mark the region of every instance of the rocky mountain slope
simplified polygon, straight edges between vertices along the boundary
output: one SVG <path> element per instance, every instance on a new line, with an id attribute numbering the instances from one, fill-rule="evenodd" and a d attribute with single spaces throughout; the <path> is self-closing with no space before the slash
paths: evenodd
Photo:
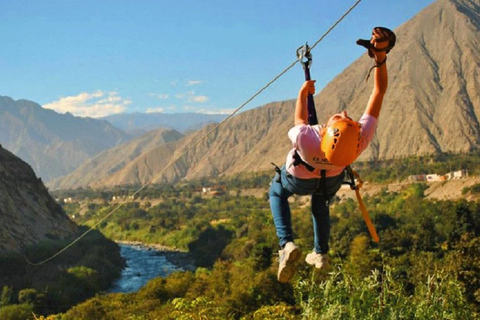
<path id="1" fill-rule="evenodd" d="M 89 169 L 77 170 L 67 177 L 59 179 L 48 186 L 53 189 L 64 189 L 89 186 L 98 187 L 131 184 L 142 184 L 147 181 L 158 182 L 173 181 L 183 177 L 190 178 L 205 176 L 216 176 L 225 172 L 236 173 L 271 167 L 270 161 L 283 162 L 285 148 L 278 148 L 278 130 L 284 133 L 288 129 L 290 114 L 286 111 L 293 108 L 295 101 L 277 102 L 245 113 L 231 119 L 228 125 L 221 127 L 206 138 L 202 140 L 216 125 L 208 126 L 175 142 L 171 142 L 138 155 L 134 159 L 118 170 L 111 164 L 116 163 L 107 157 L 101 159 L 97 166 L 105 168 L 100 179 L 95 174 L 90 176 Z M 186 150 L 191 148 L 200 138 L 202 141 L 178 160 L 170 168 L 159 174 L 171 161 L 180 157 Z M 259 167 L 249 167 L 252 162 L 256 162 Z M 122 150 L 127 150 L 133 148 L 127 144 Z M 258 121 L 263 121 L 271 125 L 261 125 Z M 92 178 L 87 181 L 81 177 L 88 177 Z M 286 147 L 285 141 L 282 147 Z"/>
<path id="2" fill-rule="evenodd" d="M 29 165 L 11 153 L 0 146 L 0 252 L 16 250 L 27 245 L 47 240 L 61 239 L 73 235 L 78 232 L 78 227 L 65 214 L 61 208 L 50 195 L 40 179 L 35 174 Z"/>
<path id="3" fill-rule="evenodd" d="M 388 56 L 389 86 L 382 110 L 376 135 L 371 145 L 358 160 L 383 159 L 439 152 L 464 152 L 480 146 L 480 127 L 478 119 L 480 111 L 480 0 L 438 0 L 397 29 L 397 45 Z M 177 142 L 157 148 L 140 155 L 120 170 L 110 172 L 107 177 L 90 182 L 91 186 L 106 186 L 177 180 L 269 169 L 272 161 L 280 165 L 284 163 L 286 153 L 290 147 L 286 132 L 293 124 L 294 100 L 274 103 L 242 113 L 233 118 L 188 152 L 170 168 L 162 172 L 166 166 L 207 133 L 213 127 L 205 128 Z M 363 112 L 372 89 L 372 79 L 365 83 L 366 76 L 373 63 L 367 54 L 363 55 L 328 84 L 315 98 L 319 121 L 324 122 L 327 116 L 346 109 L 351 117 L 358 118 Z M 79 181 L 69 180 L 69 186 L 80 186 Z M 75 175 L 87 174 L 79 171 Z M 315 69 L 311 74 L 315 79 Z M 366 35 L 357 35 L 360 39 Z"/>
<path id="4" fill-rule="evenodd" d="M 14 100 L 8 97 L 0 96 L 0 142 L 6 148 L 30 164 L 38 176 L 42 177 L 44 181 L 67 174 L 76 168 L 82 163 L 102 151 L 113 147 L 128 140 L 132 137 L 107 122 L 93 119 L 76 117 L 70 114 L 59 114 L 51 110 L 44 109 L 39 105 L 33 102 L 25 100 Z"/>
<path id="5" fill-rule="evenodd" d="M 382 111 L 375 141 L 362 158 L 391 158 L 417 154 L 429 154 L 437 152 L 462 152 L 478 148 L 480 144 L 480 129 L 478 120 L 480 115 L 480 0 L 438 0 L 396 30 L 398 44 L 388 56 L 389 86 Z M 346 108 L 353 111 L 353 116 L 359 116 L 367 101 L 370 90 L 369 85 L 364 83 L 367 67 L 371 62 L 365 54 L 333 80 L 316 98 L 317 108 L 329 114 Z"/>
<path id="6" fill-rule="evenodd" d="M 162 129 L 156 129 L 140 137 L 134 139 L 127 143 L 105 151 L 90 159 L 83 163 L 77 170 L 66 176 L 49 182 L 48 186 L 53 189 L 66 189 L 89 186 L 97 181 L 103 181 L 109 178 L 110 175 L 122 170 L 138 157 L 161 146 L 167 145 L 175 145 L 171 143 L 180 139 L 184 136 L 176 131 Z M 145 162 L 145 166 L 148 166 L 148 162 Z"/>

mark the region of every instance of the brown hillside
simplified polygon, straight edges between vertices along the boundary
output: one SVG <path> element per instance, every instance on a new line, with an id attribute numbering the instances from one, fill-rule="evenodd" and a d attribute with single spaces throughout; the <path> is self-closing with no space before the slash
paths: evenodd
<path id="1" fill-rule="evenodd" d="M 0 146 L 0 252 L 16 250 L 27 245 L 47 240 L 61 239 L 70 236 L 78 232 L 78 228 L 65 214 L 61 208 L 49 194 L 41 180 L 37 178 L 29 165 Z"/>
<path id="2" fill-rule="evenodd" d="M 478 148 L 480 143 L 480 128 L 478 118 L 480 114 L 480 0 L 438 0 L 418 14 L 412 19 L 395 30 L 397 37 L 397 45 L 388 56 L 389 87 L 382 110 L 376 135 L 371 145 L 362 155 L 360 160 L 393 158 L 402 156 L 443 152 L 461 152 Z M 231 119 L 217 131 L 190 151 L 170 168 L 160 173 L 171 160 L 179 156 L 190 145 L 205 135 L 211 127 L 192 134 L 177 142 L 160 147 L 138 156 L 121 170 L 114 171 L 106 177 L 89 183 L 96 186 L 128 184 L 176 180 L 268 169 L 272 161 L 280 165 L 284 163 L 286 153 L 290 147 L 286 132 L 293 124 L 294 100 L 273 103 L 243 113 Z M 326 86 L 315 98 L 320 121 L 326 121 L 326 116 L 345 109 L 354 117 L 359 117 L 364 110 L 372 88 L 372 79 L 366 84 L 365 79 L 373 61 L 364 54 Z M 67 182 L 71 186 L 79 186 L 78 181 L 72 180 Z M 76 172 L 77 176 L 82 176 L 82 172 Z"/>

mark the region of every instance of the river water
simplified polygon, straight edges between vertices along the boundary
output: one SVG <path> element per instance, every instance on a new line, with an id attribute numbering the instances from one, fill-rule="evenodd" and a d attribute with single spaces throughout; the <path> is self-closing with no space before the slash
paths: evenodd
<path id="1" fill-rule="evenodd" d="M 150 280 L 157 277 L 165 277 L 173 272 L 178 271 L 195 270 L 192 261 L 187 257 L 185 253 L 160 250 L 138 245 L 133 245 L 119 244 L 122 257 L 126 260 L 126 267 L 122 272 L 121 276 L 116 282 L 109 292 L 125 293 L 138 291 L 143 286 Z"/>

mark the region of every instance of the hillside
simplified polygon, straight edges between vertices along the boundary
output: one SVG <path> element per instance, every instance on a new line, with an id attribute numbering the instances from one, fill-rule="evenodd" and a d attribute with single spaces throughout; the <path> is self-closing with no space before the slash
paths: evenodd
<path id="1" fill-rule="evenodd" d="M 102 151 L 113 147 L 129 140 L 131 136 L 114 127 L 106 121 L 101 121 L 90 118 L 76 117 L 70 114 L 60 114 L 48 109 L 44 109 L 36 103 L 26 100 L 14 100 L 5 96 L 0 96 L 0 143 L 7 149 L 31 165 L 37 175 L 45 181 L 64 175 L 75 169 L 82 163 Z"/>
<path id="2" fill-rule="evenodd" d="M 416 154 L 429 154 L 439 152 L 463 152 L 478 148 L 480 141 L 479 117 L 480 113 L 480 0 L 438 0 L 395 31 L 397 35 L 397 45 L 388 56 L 389 86 L 379 123 L 375 141 L 361 159 L 384 158 L 392 158 Z M 326 111 L 326 115 L 347 108 L 355 117 L 360 115 L 367 101 L 370 88 L 364 80 L 371 61 L 364 55 L 328 84 L 316 98 L 317 109 Z"/>
<path id="3" fill-rule="evenodd" d="M 426 199 L 433 200 L 447 200 L 456 201 L 462 199 L 466 199 L 470 201 L 478 200 L 478 196 L 474 195 L 465 195 L 461 193 L 463 189 L 480 183 L 480 177 L 472 177 L 463 179 L 438 182 L 431 182 L 426 184 L 427 188 L 424 193 Z M 409 187 L 412 183 L 404 182 L 402 183 L 372 184 L 365 184 L 361 189 L 362 196 L 367 196 L 374 197 L 379 195 L 384 190 L 391 192 L 399 192 Z M 349 198 L 356 199 L 355 192 L 350 190 L 349 186 L 343 186 L 336 195 L 341 199 L 345 199 Z"/>
<path id="4" fill-rule="evenodd" d="M 0 252 L 22 249 L 27 245 L 35 244 L 42 241 L 62 239 L 74 235 L 78 230 L 78 226 L 68 218 L 61 208 L 50 195 L 40 179 L 36 177 L 31 167 L 26 163 L 0 146 Z"/>
<path id="5" fill-rule="evenodd" d="M 56 189 L 68 189 L 76 187 L 85 187 L 96 181 L 106 179 L 112 174 L 123 169 L 137 158 L 147 152 L 155 149 L 162 145 L 166 145 L 183 137 L 183 135 L 175 131 L 162 129 L 156 129 L 144 135 L 134 139 L 127 143 L 105 151 L 88 160 L 80 166 L 77 170 L 63 178 L 54 180 L 49 183 L 49 188 Z M 144 164 L 148 167 L 148 162 Z"/>
<path id="6" fill-rule="evenodd" d="M 480 0 L 438 0 L 396 30 L 397 44 L 388 57 L 389 87 L 382 110 L 376 135 L 371 145 L 358 160 L 388 159 L 411 155 L 418 155 L 445 152 L 465 152 L 480 147 L 480 86 L 479 82 L 480 66 Z M 281 165 L 290 146 L 286 133 L 293 123 L 294 100 L 272 103 L 237 115 L 188 152 L 170 168 L 159 174 L 170 162 L 183 154 L 185 150 L 211 130 L 212 126 L 191 134 L 174 144 L 157 148 L 140 155 L 122 169 L 89 184 L 96 187 L 189 179 L 207 176 L 229 175 L 241 172 L 271 169 L 271 161 Z M 320 122 L 326 121 L 326 116 L 347 109 L 350 116 L 357 118 L 363 113 L 372 88 L 372 79 L 366 84 L 365 79 L 373 61 L 365 53 L 329 83 L 315 98 Z M 68 181 L 71 186 L 80 186 L 79 181 Z M 86 175 L 86 171 L 77 171 L 76 176 Z M 314 79 L 316 70 L 312 70 Z M 357 47 L 352 42 L 352 49 Z"/>

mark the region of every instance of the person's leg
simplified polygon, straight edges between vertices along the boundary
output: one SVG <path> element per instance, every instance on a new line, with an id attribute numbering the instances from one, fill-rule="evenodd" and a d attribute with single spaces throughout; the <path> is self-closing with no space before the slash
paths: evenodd
<path id="1" fill-rule="evenodd" d="M 324 254 L 328 253 L 329 247 L 330 227 L 330 220 L 329 207 L 326 200 L 330 201 L 340 188 L 344 178 L 344 173 L 338 176 L 326 178 L 326 190 L 323 189 L 321 180 L 319 183 L 319 188 L 312 196 L 312 202 L 311 209 L 314 233 L 314 248 L 315 252 Z M 325 196 L 325 190 L 327 194 Z"/>
<path id="2" fill-rule="evenodd" d="M 324 194 L 316 193 L 312 195 L 311 204 L 311 209 L 313 226 L 314 236 L 314 250 L 316 253 L 327 254 L 329 249 L 330 225 L 330 221 L 329 208 L 323 195 Z"/>
<path id="3" fill-rule="evenodd" d="M 283 248 L 287 242 L 293 242 L 293 232 L 292 227 L 290 205 L 289 207 L 288 198 L 293 194 L 284 188 L 278 173 L 277 173 L 271 183 L 269 191 L 269 198 L 270 206 L 273 218 L 280 247 Z M 282 171 L 284 170 L 282 167 Z"/>
<path id="4" fill-rule="evenodd" d="M 279 251 L 279 265 L 277 277 L 278 281 L 282 283 L 288 283 L 293 277 L 295 275 L 297 263 L 301 256 L 301 251 L 299 247 L 294 244 L 290 207 L 287 199 L 293 194 L 292 192 L 283 187 L 286 182 L 287 184 L 285 168 L 282 168 L 281 175 L 277 173 L 270 186 L 269 194 L 271 211 L 276 229 L 276 233 L 279 239 L 279 244 L 281 248 Z"/>

